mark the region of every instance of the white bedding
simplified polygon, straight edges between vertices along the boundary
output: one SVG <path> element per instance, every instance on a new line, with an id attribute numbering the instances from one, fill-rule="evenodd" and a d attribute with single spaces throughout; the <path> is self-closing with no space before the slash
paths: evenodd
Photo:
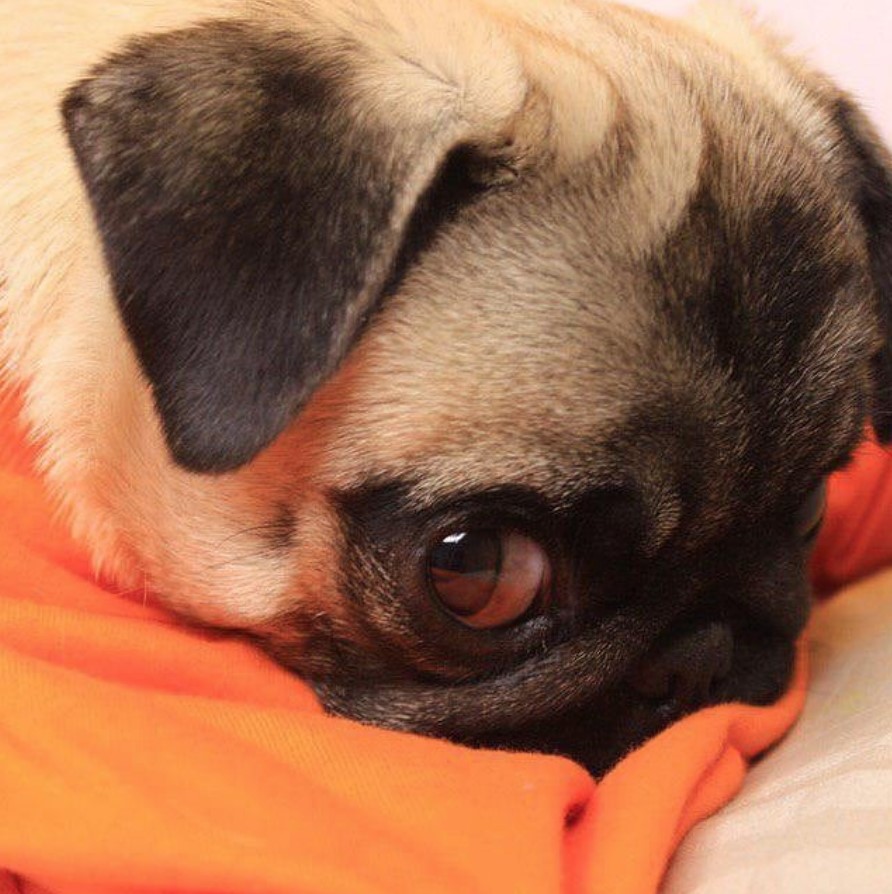
<path id="1" fill-rule="evenodd" d="M 680 849 L 661 890 L 669 894 L 892 894 L 892 574 L 891 570 L 855 586 L 819 609 L 811 635 L 811 680 L 804 715 L 786 740 L 752 769 L 739 796 L 728 807 L 693 830 Z"/>

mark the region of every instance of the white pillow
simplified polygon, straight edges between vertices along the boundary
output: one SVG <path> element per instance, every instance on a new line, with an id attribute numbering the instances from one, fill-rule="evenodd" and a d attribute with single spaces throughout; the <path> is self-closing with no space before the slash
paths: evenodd
<path id="1" fill-rule="evenodd" d="M 661 889 L 662 894 L 880 894 L 892 891 L 892 570 L 850 588 L 817 610 L 811 633 L 811 679 L 804 714 L 787 738 L 752 768 L 738 797 L 715 816 L 695 827 L 680 848 Z"/>

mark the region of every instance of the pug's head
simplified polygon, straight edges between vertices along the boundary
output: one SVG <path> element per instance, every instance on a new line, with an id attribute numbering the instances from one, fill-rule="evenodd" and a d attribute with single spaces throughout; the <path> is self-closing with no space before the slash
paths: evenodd
<path id="1" fill-rule="evenodd" d="M 103 431 L 120 431 L 121 406 L 127 406 L 127 434 L 104 437 L 102 504 L 128 554 L 175 610 L 202 621 L 246 630 L 279 660 L 309 678 L 330 710 L 372 723 L 480 744 L 553 751 L 581 760 L 597 773 L 683 712 L 718 701 L 770 702 L 783 690 L 809 606 L 806 561 L 821 519 L 825 481 L 852 454 L 870 415 L 881 437 L 892 435 L 892 171 L 873 130 L 849 100 L 740 22 L 739 42 L 717 26 L 708 35 L 616 8 L 556 8 L 546 23 L 533 6 L 486 14 L 454 4 L 417 9 L 401 4 L 277 10 L 276 19 L 207 21 L 180 31 L 135 38 L 70 90 L 63 104 L 65 126 L 94 217 L 127 354 L 139 359 L 104 413 Z"/>

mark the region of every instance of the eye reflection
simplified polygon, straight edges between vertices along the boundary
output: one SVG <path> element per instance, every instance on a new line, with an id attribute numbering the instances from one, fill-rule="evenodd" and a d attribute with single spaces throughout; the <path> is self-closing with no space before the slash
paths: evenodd
<path id="1" fill-rule="evenodd" d="M 431 588 L 438 601 L 462 623 L 474 628 L 490 628 L 506 625 L 518 619 L 530 609 L 536 599 L 547 591 L 551 573 L 549 561 L 543 549 L 531 539 L 515 531 L 482 528 L 451 533 L 433 545 L 428 555 L 428 575 Z"/>

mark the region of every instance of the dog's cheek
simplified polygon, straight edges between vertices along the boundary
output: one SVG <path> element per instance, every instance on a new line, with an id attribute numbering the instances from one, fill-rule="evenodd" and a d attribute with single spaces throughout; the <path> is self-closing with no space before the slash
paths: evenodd
<path id="1" fill-rule="evenodd" d="M 357 600 L 351 599 L 345 582 L 347 549 L 337 514 L 321 494 L 315 493 L 303 498 L 293 520 L 290 548 L 282 559 L 288 563 L 290 575 L 287 587 L 276 602 L 276 612 L 265 621 L 254 625 L 253 630 L 260 638 L 258 643 L 280 664 L 311 679 L 328 679 L 365 667 L 374 674 L 376 648 L 361 617 L 362 609 Z"/>
<path id="2" fill-rule="evenodd" d="M 114 567 L 105 566 L 121 589 L 152 593 L 174 612 L 204 624 L 268 633 L 281 646 L 289 664 L 308 651 L 308 641 L 323 646 L 332 628 L 345 640 L 353 639 L 353 626 L 340 599 L 339 574 L 341 533 L 336 515 L 326 502 L 323 468 L 330 446 L 320 423 L 294 427 L 251 465 L 224 475 L 193 474 L 172 462 L 149 392 L 134 363 L 121 376 L 117 399 L 106 401 L 92 423 L 102 427 L 90 492 L 115 532 Z M 331 651 L 320 648 L 320 660 Z"/>
<path id="3" fill-rule="evenodd" d="M 103 494 L 106 515 L 113 519 L 129 560 L 124 574 L 116 577 L 126 587 L 148 590 L 173 611 L 207 624 L 250 629 L 263 624 L 281 612 L 293 585 L 295 537 L 291 496 L 284 473 L 262 480 L 250 475 L 201 476 L 187 473 L 172 463 L 147 395 L 130 408 L 121 429 L 111 432 L 96 490 Z"/>

